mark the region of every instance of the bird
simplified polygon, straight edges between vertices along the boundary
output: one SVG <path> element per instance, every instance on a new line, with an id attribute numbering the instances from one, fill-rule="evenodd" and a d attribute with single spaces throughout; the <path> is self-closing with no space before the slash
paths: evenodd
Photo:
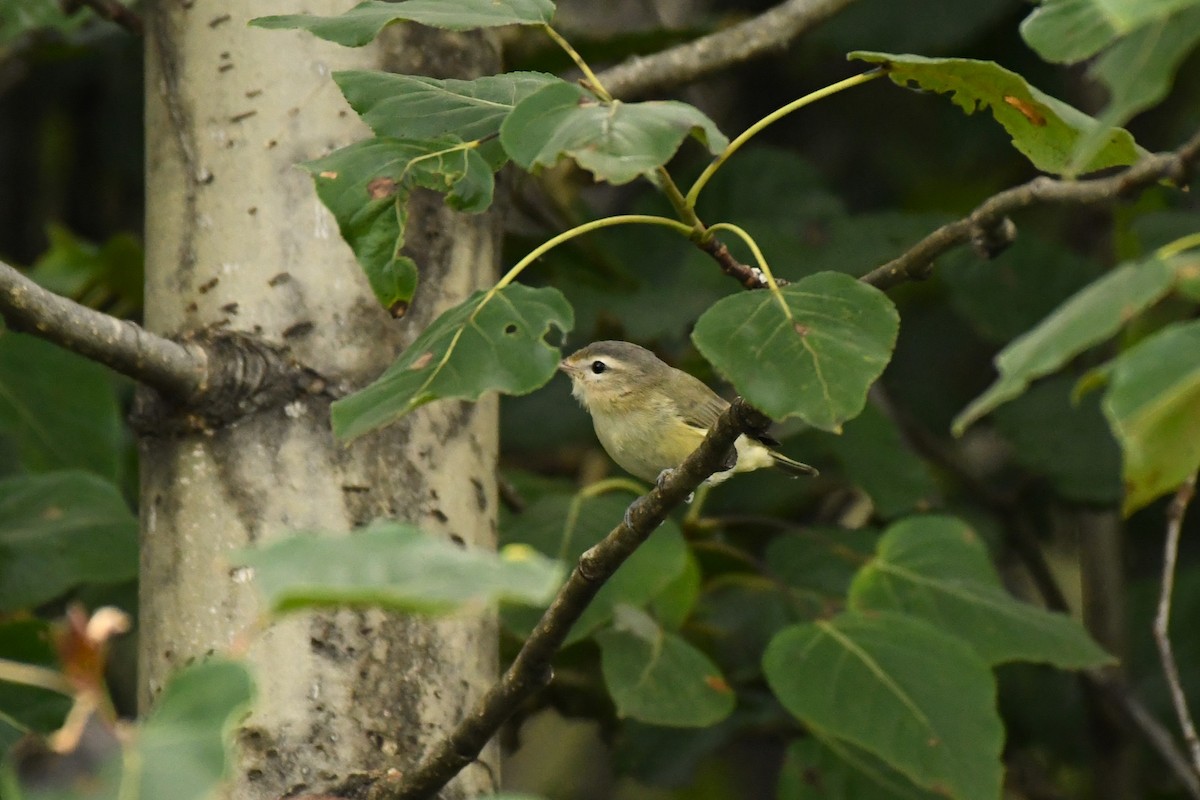
<path id="1" fill-rule="evenodd" d="M 729 403 L 696 377 L 668 365 L 648 349 L 626 341 L 595 341 L 564 358 L 558 366 L 572 381 L 572 393 L 592 417 L 595 432 L 603 448 L 616 463 L 632 475 L 652 483 L 658 483 L 698 447 Z M 712 486 L 739 472 L 775 467 L 794 477 L 818 475 L 817 469 L 787 457 L 771 448 L 779 443 L 766 435 L 742 435 L 735 442 L 736 462 L 707 479 Z"/>

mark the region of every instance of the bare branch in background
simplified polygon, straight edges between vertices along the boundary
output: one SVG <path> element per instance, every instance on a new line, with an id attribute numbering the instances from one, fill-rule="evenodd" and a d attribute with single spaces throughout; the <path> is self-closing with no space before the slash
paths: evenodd
<path id="1" fill-rule="evenodd" d="M 1178 549 L 1183 520 L 1188 506 L 1195 495 L 1197 474 L 1193 473 L 1178 489 L 1168 508 L 1166 538 L 1161 591 L 1153 627 L 1153 631 L 1175 711 L 1191 756 L 1193 768 L 1200 777 L 1200 740 L 1188 707 L 1169 635 L 1169 625 Z"/>
<path id="2" fill-rule="evenodd" d="M 863 276 L 861 280 L 880 289 L 886 289 L 908 280 L 920 280 L 929 277 L 935 259 L 955 247 L 968 242 L 987 242 L 1004 236 L 1011 224 L 1006 218 L 1009 213 L 1034 205 L 1050 203 L 1084 205 L 1118 200 L 1140 191 L 1161 180 L 1168 179 L 1180 185 L 1185 184 L 1190 170 L 1200 156 L 1200 131 L 1177 150 L 1150 156 L 1111 176 L 1086 180 L 1069 180 L 1041 177 L 991 196 L 966 217 L 938 228 L 902 255 Z"/>
<path id="3" fill-rule="evenodd" d="M 850 4 L 853 0 L 788 0 L 744 22 L 646 57 L 636 56 L 597 75 L 601 83 L 616 97 L 629 98 L 643 94 L 650 90 L 685 84 L 722 69 L 749 60 L 772 50 L 781 50 L 796 37 L 823 22 Z"/>
<path id="4" fill-rule="evenodd" d="M 96 361 L 177 399 L 186 400 L 197 396 L 206 387 L 209 367 L 205 353 L 199 346 L 182 344 L 151 333 L 132 322 L 122 320 L 84 306 L 46 290 L 11 266 L 0 262 L 0 315 L 12 330 L 27 333 L 57 344 L 71 351 Z"/>

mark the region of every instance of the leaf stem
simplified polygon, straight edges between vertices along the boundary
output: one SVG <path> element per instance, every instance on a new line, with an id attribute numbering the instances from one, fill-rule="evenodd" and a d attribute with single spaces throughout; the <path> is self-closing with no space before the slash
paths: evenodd
<path id="1" fill-rule="evenodd" d="M 785 300 L 764 256 L 756 242 L 750 234 L 740 227 L 731 223 L 721 222 L 708 227 L 707 232 L 711 234 L 719 230 L 727 230 L 733 233 L 744 241 L 750 249 L 757 263 L 757 267 L 765 280 L 770 291 L 780 305 L 785 315 L 790 322 L 794 319 L 790 308 Z"/>
<path id="2" fill-rule="evenodd" d="M 481 305 L 514 280 L 528 266 L 547 252 L 557 246 L 586 233 L 603 228 L 626 224 L 651 224 L 672 228 L 684 236 L 690 238 L 694 232 L 691 227 L 677 220 L 653 215 L 619 215 L 587 222 L 553 237 L 532 250 L 507 272 L 488 293 Z"/>
<path id="3" fill-rule="evenodd" d="M 752 125 L 730 143 L 721 155 L 708 165 L 689 190 L 685 199 L 689 208 L 693 208 L 701 191 L 721 166 L 751 138 L 773 123 L 787 115 L 814 102 L 849 88 L 868 82 L 885 74 L 882 69 L 876 69 L 853 76 L 810 93 L 778 109 Z"/>
<path id="4" fill-rule="evenodd" d="M 608 104 L 614 102 L 614 98 L 609 93 L 583 58 L 564 37 L 548 24 L 543 24 L 543 28 L 549 37 L 561 47 L 583 73 L 588 84 L 601 100 Z"/>
<path id="5" fill-rule="evenodd" d="M 1165 260 L 1185 251 L 1196 247 L 1200 247 L 1200 231 L 1177 239 L 1159 248 L 1155 252 L 1155 256 L 1160 259 Z"/>

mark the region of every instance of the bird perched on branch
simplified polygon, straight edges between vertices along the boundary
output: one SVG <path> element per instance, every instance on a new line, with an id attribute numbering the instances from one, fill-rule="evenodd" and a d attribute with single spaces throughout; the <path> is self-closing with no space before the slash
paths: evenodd
<path id="1" fill-rule="evenodd" d="M 655 483 L 665 471 L 675 468 L 700 445 L 729 403 L 694 376 L 672 367 L 641 346 L 622 341 L 598 341 L 579 350 L 562 360 L 558 368 L 571 378 L 573 394 L 591 415 L 597 436 L 609 456 L 632 475 Z M 751 438 L 744 434 L 735 441 L 736 463 L 710 477 L 706 483 L 716 484 L 736 473 L 774 466 L 794 476 L 819 474 L 815 468 L 791 459 L 769 448 L 779 443 L 766 436 Z"/>

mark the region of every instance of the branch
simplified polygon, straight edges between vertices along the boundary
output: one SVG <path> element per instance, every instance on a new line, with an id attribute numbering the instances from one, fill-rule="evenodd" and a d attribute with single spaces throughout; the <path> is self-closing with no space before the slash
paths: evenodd
<path id="1" fill-rule="evenodd" d="M 368 796 L 372 800 L 417 800 L 434 795 L 468 764 L 472 763 L 500 727 L 524 700 L 550 682 L 553 675 L 551 663 L 572 627 L 606 581 L 698 485 L 725 465 L 735 439 L 746 431 L 765 430 L 770 420 L 738 398 L 713 426 L 701 446 L 647 494 L 637 499 L 629 508 L 622 523 L 580 557 L 579 562 L 500 681 L 494 685 L 448 736 L 439 742 L 419 766 L 398 781 L 386 773 L 377 779 Z"/>
<path id="2" fill-rule="evenodd" d="M 626 98 L 641 95 L 649 90 L 688 83 L 709 74 L 758 56 L 767 51 L 783 49 L 792 39 L 829 18 L 849 4 L 853 0 L 786 0 L 768 11 L 736 25 L 646 57 L 634 56 L 623 63 L 598 74 L 599 81 L 612 95 Z"/>
<path id="3" fill-rule="evenodd" d="M 98 362 L 152 387 L 174 399 L 187 400 L 199 395 L 206 386 L 208 367 L 206 355 L 200 346 L 181 344 L 148 332 L 133 322 L 124 321 L 82 305 L 46 290 L 7 264 L 0 262 L 0 314 L 12 330 L 31 334 Z"/>
<path id="4" fill-rule="evenodd" d="M 1168 631 L 1170 618 L 1174 579 L 1182 523 L 1187 508 L 1195 493 L 1197 476 L 1194 472 L 1179 488 L 1169 506 L 1167 513 L 1167 528 L 1161 592 L 1153 626 L 1153 630 L 1175 711 L 1192 758 L 1193 767 L 1200 776 L 1200 740 L 1190 713 L 1182 686 Z"/>
<path id="5" fill-rule="evenodd" d="M 960 244 L 974 242 L 986 249 L 992 249 L 1012 237 L 1013 230 L 1006 214 L 1035 204 L 1052 203 L 1084 205 L 1118 200 L 1165 179 L 1180 185 L 1186 184 L 1190 168 L 1200 155 L 1200 131 L 1176 151 L 1152 155 L 1111 176 L 1087 180 L 1071 180 L 1040 177 L 992 196 L 966 217 L 938 228 L 905 253 L 862 277 L 862 281 L 884 290 L 908 280 L 924 280 L 932 272 L 934 259 Z"/>
<path id="6" fill-rule="evenodd" d="M 144 25 L 140 16 L 117 0 L 60 0 L 60 6 L 64 14 L 70 16 L 76 13 L 83 7 L 91 8 L 97 16 L 116 24 L 137 36 L 144 36 Z"/>

